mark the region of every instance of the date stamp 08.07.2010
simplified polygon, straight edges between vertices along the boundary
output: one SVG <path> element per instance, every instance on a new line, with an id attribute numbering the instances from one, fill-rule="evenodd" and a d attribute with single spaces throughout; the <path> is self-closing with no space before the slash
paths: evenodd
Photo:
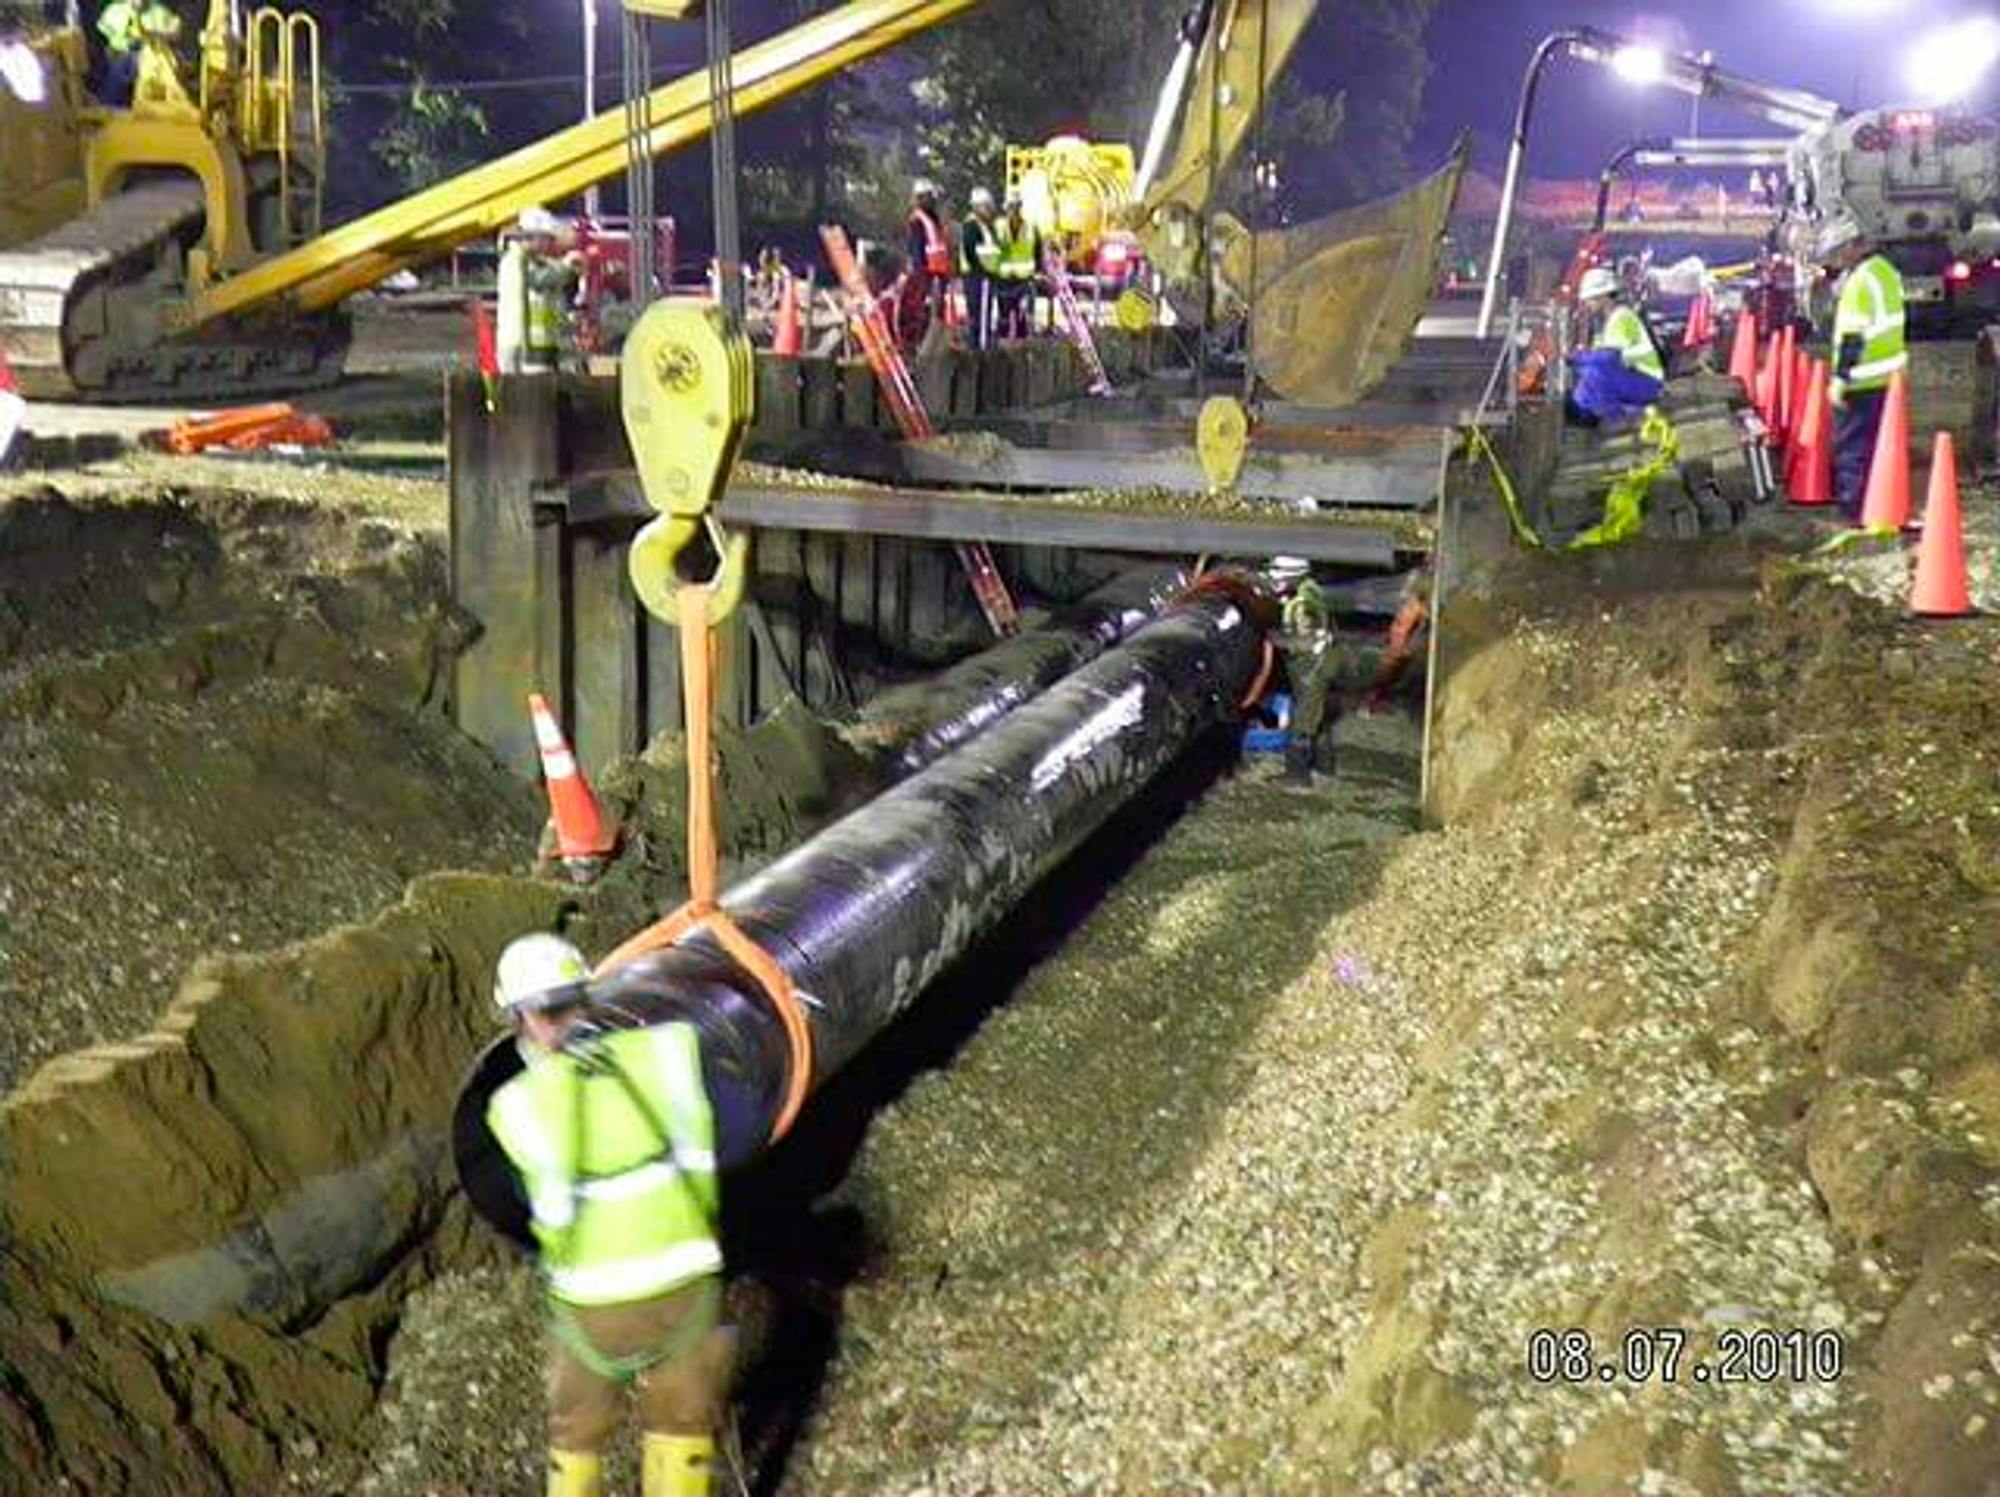
<path id="1" fill-rule="evenodd" d="M 1602 1384 L 1784 1384 L 1829 1383 L 1840 1379 L 1847 1363 L 1844 1334 L 1834 1329 L 1729 1327 L 1699 1342 L 1681 1327 L 1634 1327 L 1616 1338 L 1599 1338 L 1583 1328 L 1543 1328 L 1535 1328 L 1527 1338 L 1525 1368 L 1530 1378 L 1537 1383 Z"/>

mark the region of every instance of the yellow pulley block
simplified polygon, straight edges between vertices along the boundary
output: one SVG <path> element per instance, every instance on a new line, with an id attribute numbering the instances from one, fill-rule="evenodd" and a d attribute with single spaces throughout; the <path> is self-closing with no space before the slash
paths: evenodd
<path id="1" fill-rule="evenodd" d="M 1118 327 L 1130 333 L 1144 332 L 1154 325 L 1156 313 L 1152 297 L 1143 288 L 1132 286 L 1124 290 L 1113 303 L 1113 317 Z"/>
<path id="2" fill-rule="evenodd" d="M 683 587 L 700 586 L 709 591 L 708 617 L 717 622 L 740 602 L 747 578 L 749 537 L 728 532 L 712 511 L 725 488 L 755 410 L 755 377 L 751 344 L 741 332 L 732 332 L 718 306 L 690 300 L 654 302 L 633 328 L 623 348 L 620 394 L 623 419 L 646 500 L 660 515 L 642 528 L 630 546 L 628 569 L 636 595 L 651 614 L 670 625 L 681 619 L 677 595 Z M 687 574 L 698 562 L 690 548 L 705 535 L 714 563 L 707 577 Z"/>
<path id="3" fill-rule="evenodd" d="M 1214 396 L 1205 401 L 1199 412 L 1196 431 L 1196 453 L 1213 494 L 1233 489 L 1244 463 L 1250 434 L 1250 418 L 1242 402 L 1228 396 Z"/>

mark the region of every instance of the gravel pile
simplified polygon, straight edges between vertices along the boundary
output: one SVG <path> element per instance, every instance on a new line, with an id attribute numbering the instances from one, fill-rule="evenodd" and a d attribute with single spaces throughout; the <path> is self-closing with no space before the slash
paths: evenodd
<path id="1" fill-rule="evenodd" d="M 1688 717 L 1678 695 L 1634 659 L 1592 666 L 1629 679 L 1608 700 L 1544 715 L 1510 815 L 1402 844 L 1374 889 L 1313 931 L 1298 975 L 1259 991 L 1256 949 L 1273 934 L 1263 923 L 1188 939 L 1185 891 L 1130 914 L 1142 930 L 1123 967 L 1163 940 L 1234 1019 L 1226 1091 L 1191 1158 L 1156 1171 L 1157 1189 L 1103 1196 L 1097 1130 L 1015 1138 L 1023 1076 L 1051 1063 L 1040 1031 L 1083 999 L 1066 972 L 1052 973 L 980 1039 L 934 1100 L 884 1121 L 856 1187 L 891 1224 L 896 1264 L 983 1264 L 976 1291 L 913 1294 L 906 1270 L 851 1296 L 844 1354 L 798 1476 L 802 1490 L 1050 1491 L 1147 1486 L 1312 1489 L 1336 1480 L 1389 1491 L 1499 1489 L 1552 1478 L 1636 1482 L 1646 1491 L 1807 1490 L 1835 1478 L 1853 1431 L 1846 1385 L 1758 1389 L 1534 1384 L 1523 1363 L 1535 1327 L 1587 1326 L 1607 1354 L 1634 1325 L 1687 1328 L 1689 1360 L 1711 1357 L 1714 1330 L 1739 1323 L 1847 1328 L 1863 1313 L 1834 1283 L 1835 1245 L 1806 1180 L 1745 1116 L 1770 1081 L 1749 1030 L 1718 1030 L 1708 1007 L 1770 884 L 1777 830 L 1700 758 L 1675 757 Z M 1275 818 L 1254 785 L 1218 793 L 1161 853 L 1204 862 L 1246 902 L 1296 903 L 1299 890 L 1273 867 L 1356 857 L 1324 832 L 1351 788 L 1336 784 L 1323 807 Z M 1579 643 L 1557 626 L 1528 631 L 1517 643 L 1546 677 L 1572 675 Z"/>

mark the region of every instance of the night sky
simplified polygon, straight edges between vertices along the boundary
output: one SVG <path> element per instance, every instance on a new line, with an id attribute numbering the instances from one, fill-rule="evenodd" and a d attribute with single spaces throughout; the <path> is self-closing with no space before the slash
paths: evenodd
<path id="1" fill-rule="evenodd" d="M 1430 74 L 1418 160 L 1441 158 L 1459 129 L 1474 129 L 1476 168 L 1498 175 L 1526 62 L 1541 36 L 1567 25 L 1591 24 L 1692 53 L 1712 50 L 1717 64 L 1739 75 L 1811 91 L 1856 108 L 1910 102 L 1903 76 L 1903 55 L 1911 40 L 1934 25 L 1994 9 L 1980 0 L 1690 0 L 1650 5 L 1586 0 L 1443 0 L 1429 28 Z M 1557 59 L 1545 72 L 1530 137 L 1529 172 L 1536 177 L 1594 177 L 1612 148 L 1638 137 L 1688 134 L 1691 100 L 1660 88 L 1634 88 L 1602 68 Z M 1715 104 L 1701 106 L 1701 133 L 1751 136 L 1779 133 L 1775 127 Z M 2000 103 L 2000 68 L 1968 103 L 1991 113 Z"/>

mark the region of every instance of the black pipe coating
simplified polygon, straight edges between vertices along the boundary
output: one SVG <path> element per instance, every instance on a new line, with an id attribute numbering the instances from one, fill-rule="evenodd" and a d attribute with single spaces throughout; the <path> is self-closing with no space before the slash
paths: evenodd
<path id="1" fill-rule="evenodd" d="M 1031 886 L 1202 733 L 1232 716 L 1259 669 L 1265 626 L 1239 588 L 1194 591 L 1112 650 L 1081 667 L 962 746 L 839 821 L 724 896 L 722 906 L 784 967 L 807 1006 L 814 1045 L 814 1087 L 824 1082 L 910 1004 L 934 976 L 1007 912 Z M 699 929 L 678 945 L 640 958 L 592 985 L 593 1020 L 608 1027 L 684 1020 L 698 1027 L 723 1168 L 742 1163 L 765 1147 L 785 1089 L 788 1062 L 782 1030 L 753 979 Z M 524 1237 L 525 1211 L 517 1181 L 484 1125 L 487 1097 L 523 1064 L 514 1040 L 503 1037 L 482 1056 L 461 1091 L 454 1118 L 454 1156 L 474 1209 L 507 1236 Z"/>

